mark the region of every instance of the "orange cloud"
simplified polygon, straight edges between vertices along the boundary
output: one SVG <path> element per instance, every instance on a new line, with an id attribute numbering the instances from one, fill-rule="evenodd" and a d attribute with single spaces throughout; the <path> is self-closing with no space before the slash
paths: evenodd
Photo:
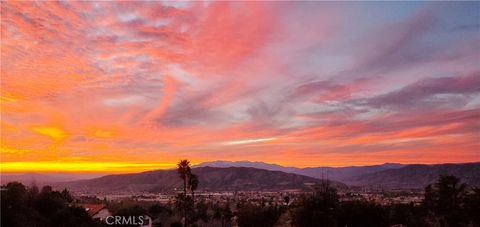
<path id="1" fill-rule="evenodd" d="M 58 128 L 52 127 L 33 127 L 32 130 L 42 135 L 48 136 L 49 137 L 55 141 L 59 141 L 62 140 L 67 137 L 67 134 L 62 130 Z"/>

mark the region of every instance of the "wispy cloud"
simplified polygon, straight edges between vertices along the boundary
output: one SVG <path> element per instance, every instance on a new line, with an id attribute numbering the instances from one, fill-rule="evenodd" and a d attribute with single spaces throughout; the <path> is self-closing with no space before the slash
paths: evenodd
<path id="1" fill-rule="evenodd" d="M 227 145 L 238 145 L 247 144 L 258 143 L 272 141 L 276 139 L 277 138 L 259 138 L 257 139 L 247 139 L 232 141 L 230 141 L 222 143 L 222 144 Z"/>

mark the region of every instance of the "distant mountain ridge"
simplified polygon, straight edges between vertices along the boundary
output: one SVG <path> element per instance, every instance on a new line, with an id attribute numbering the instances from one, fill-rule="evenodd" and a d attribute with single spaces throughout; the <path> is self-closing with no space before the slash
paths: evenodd
<path id="1" fill-rule="evenodd" d="M 274 171 L 290 172 L 291 173 L 292 173 L 300 168 L 294 167 L 285 167 L 280 165 L 267 163 L 263 162 L 239 161 L 224 161 L 220 160 L 218 161 L 204 162 L 197 165 L 192 166 L 195 167 L 208 167 L 206 166 L 213 167 L 225 168 L 230 167 L 248 167 L 260 169 L 264 169 Z"/>
<path id="2" fill-rule="evenodd" d="M 213 161 L 193 166 L 194 172 L 198 174 L 202 183 L 200 189 L 215 191 L 242 190 L 286 190 L 291 189 L 306 190 L 308 183 L 320 183 L 322 179 L 331 180 L 334 185 L 340 188 L 345 188 L 346 186 L 379 187 L 387 189 L 398 188 L 422 188 L 432 183 L 441 175 L 453 175 L 458 177 L 464 182 L 473 187 L 480 187 L 480 162 L 455 164 L 436 164 L 432 165 L 422 164 L 409 164 L 387 163 L 381 165 L 340 167 L 311 167 L 307 168 L 285 167 L 280 165 L 258 162 L 240 161 L 236 162 L 222 161 Z M 100 177 L 92 175 L 64 174 L 1 174 L 2 184 L 13 181 L 19 181 L 29 185 L 33 183 L 40 185 L 48 184 L 55 185 L 65 185 L 78 189 L 142 191 L 167 191 L 180 187 L 181 183 L 175 169 L 157 170 L 138 173 L 111 175 Z M 90 180 L 79 180 L 87 178 L 98 177 Z"/>
<path id="3" fill-rule="evenodd" d="M 325 181 L 311 177 L 290 173 L 245 167 L 230 167 L 226 168 L 212 167 L 197 167 L 192 170 L 199 178 L 200 183 L 198 189 L 209 191 L 271 191 L 294 190 L 310 190 L 311 185 L 320 184 Z M 140 192 L 144 191 L 153 192 L 169 192 L 182 187 L 182 182 L 175 168 L 169 170 L 159 170 L 128 174 L 109 175 L 89 180 L 82 180 L 64 183 L 60 184 L 60 186 L 82 191 L 105 191 Z M 342 188 L 348 188 L 345 184 L 333 181 L 329 181 L 333 187 Z"/>
<path id="4" fill-rule="evenodd" d="M 102 176 L 104 174 L 80 174 L 58 173 L 45 173 L 47 174 L 39 173 L 8 173 L 6 174 L 1 172 L 0 176 L 1 184 L 5 184 L 9 182 L 16 181 L 20 182 L 26 185 L 30 185 L 34 184 L 38 185 L 42 185 L 60 182 L 65 182 L 69 181 L 85 179 L 89 179 Z"/>
<path id="5" fill-rule="evenodd" d="M 348 185 L 357 186 L 376 186 L 386 188 L 422 188 L 429 184 L 433 183 L 440 175 L 453 175 L 458 177 L 471 186 L 480 187 L 480 162 L 472 163 L 448 164 L 434 164 L 430 165 L 424 164 L 409 164 L 385 163 L 380 165 L 364 166 L 336 167 L 310 167 L 306 168 L 288 167 L 260 162 L 238 161 L 236 162 L 222 161 L 209 162 L 203 163 L 195 166 L 220 166 L 224 167 L 233 166 L 243 166 L 280 171 L 302 175 L 320 179 L 328 179 L 342 182 Z"/>
<path id="6" fill-rule="evenodd" d="M 422 187 L 435 182 L 439 175 L 452 175 L 460 178 L 462 182 L 466 183 L 470 186 L 475 187 L 480 187 L 480 163 L 466 163 L 462 164 L 438 164 L 434 165 L 416 164 L 408 165 L 398 169 L 390 169 L 368 174 L 352 177 L 345 182 L 351 185 L 362 185 L 379 186 L 385 188 L 415 188 Z"/>
<path id="7" fill-rule="evenodd" d="M 334 167 L 309 167 L 305 168 L 291 167 L 285 167 L 280 165 L 261 162 L 239 161 L 232 162 L 228 161 L 215 161 L 211 162 L 206 162 L 193 166 L 196 167 L 203 167 L 207 166 L 214 167 L 249 167 L 276 171 L 280 171 L 288 173 L 293 173 L 311 177 L 319 179 L 326 179 L 326 178 L 338 181 L 342 181 L 355 176 L 359 176 L 365 174 L 377 172 L 384 170 L 401 168 L 405 166 L 404 164 L 392 163 L 385 163 L 380 165 L 362 166 Z"/>

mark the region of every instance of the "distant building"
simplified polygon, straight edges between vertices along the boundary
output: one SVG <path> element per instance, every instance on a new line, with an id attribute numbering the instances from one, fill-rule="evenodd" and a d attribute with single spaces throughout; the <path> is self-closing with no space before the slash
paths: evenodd
<path id="1" fill-rule="evenodd" d="M 93 219 L 97 219 L 104 222 L 107 217 L 112 215 L 109 211 L 104 204 L 81 204 L 81 205 L 87 212 L 89 216 Z"/>

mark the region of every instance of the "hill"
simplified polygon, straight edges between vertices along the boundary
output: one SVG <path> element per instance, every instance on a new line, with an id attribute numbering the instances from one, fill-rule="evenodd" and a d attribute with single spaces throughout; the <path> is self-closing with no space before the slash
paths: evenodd
<path id="1" fill-rule="evenodd" d="M 367 185 L 372 186 L 377 186 L 385 188 L 422 188 L 429 184 L 434 183 L 437 178 L 441 175 L 453 175 L 459 178 L 470 186 L 476 187 L 480 187 L 480 163 L 465 163 L 463 164 L 444 164 L 428 165 L 418 164 L 410 165 L 397 169 L 390 169 L 372 173 L 355 176 L 344 180 L 344 182 L 350 185 L 354 185 L 363 186 Z"/>
<path id="2" fill-rule="evenodd" d="M 348 185 L 357 186 L 376 186 L 386 188 L 422 188 L 429 184 L 434 182 L 440 175 L 453 175 L 461 178 L 467 185 L 480 187 L 480 163 L 440 164 L 426 165 L 428 164 L 409 164 L 385 163 L 380 165 L 362 166 L 336 167 L 310 167 L 306 168 L 284 167 L 279 165 L 260 162 L 238 161 L 239 162 L 219 161 L 200 163 L 198 166 L 219 166 L 223 167 L 234 166 L 243 166 L 280 171 L 302 175 L 320 179 L 328 179 L 342 182 Z"/>
<path id="3" fill-rule="evenodd" d="M 206 191 L 271 191 L 294 190 L 309 190 L 313 184 L 322 184 L 322 180 L 296 174 L 244 167 L 230 167 L 226 168 L 208 167 L 198 167 L 193 169 L 193 172 L 198 175 L 200 183 L 198 189 Z M 174 168 L 169 170 L 159 170 L 128 174 L 109 175 L 93 179 L 69 182 L 61 185 L 76 191 L 84 191 L 97 192 L 104 191 L 139 192 L 143 191 L 154 192 L 169 192 L 182 188 L 182 182 Z M 330 181 L 331 185 L 338 188 L 346 188 L 345 184 L 338 182 Z"/>
<path id="4" fill-rule="evenodd" d="M 337 167 L 315 167 L 303 168 L 293 172 L 294 173 L 321 179 L 322 178 L 326 178 L 339 181 L 343 181 L 352 177 L 359 176 L 366 174 L 373 173 L 385 170 L 394 169 L 400 168 L 406 166 L 402 164 L 392 163 L 386 163 L 381 165 L 361 166 Z"/>
<path id="5" fill-rule="evenodd" d="M 232 162 L 228 161 L 213 161 L 211 162 L 205 162 L 196 166 L 201 167 L 207 166 L 214 167 L 249 167 L 276 171 L 280 171 L 288 173 L 293 173 L 297 174 L 311 177 L 319 179 L 326 178 L 337 181 L 341 181 L 355 176 L 359 176 L 365 174 L 377 172 L 390 169 L 395 169 L 400 168 L 406 165 L 395 163 L 387 163 L 379 165 L 365 166 L 334 167 L 311 167 L 305 168 L 289 167 L 285 167 L 280 165 L 261 162 L 239 161 Z"/>

